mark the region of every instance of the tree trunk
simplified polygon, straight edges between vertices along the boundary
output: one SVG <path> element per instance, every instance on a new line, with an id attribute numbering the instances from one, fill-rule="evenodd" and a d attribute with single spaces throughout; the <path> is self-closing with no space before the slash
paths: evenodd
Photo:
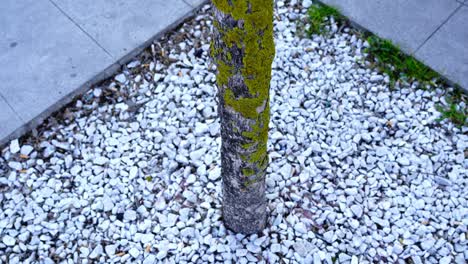
<path id="1" fill-rule="evenodd" d="M 267 147 L 269 116 L 269 90 L 271 75 L 271 66 L 274 56 L 273 27 L 273 0 L 213 0 L 214 8 L 214 33 L 211 50 L 212 55 L 218 71 L 217 78 L 219 102 L 218 111 L 221 121 L 221 128 L 222 144 L 221 153 L 223 188 L 223 219 L 225 226 L 235 232 L 247 234 L 257 233 L 263 230 L 266 224 L 265 174 L 268 163 Z"/>

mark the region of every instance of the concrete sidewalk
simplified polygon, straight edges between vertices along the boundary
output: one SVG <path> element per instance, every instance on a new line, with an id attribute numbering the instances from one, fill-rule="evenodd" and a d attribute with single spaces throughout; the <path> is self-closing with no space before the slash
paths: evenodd
<path id="1" fill-rule="evenodd" d="M 126 62 L 143 49 L 156 37 L 176 25 L 193 12 L 205 0 L 117 0 L 109 1 L 77 0 L 5 0 L 1 3 L 0 14 L 0 64 L 3 68 L 0 72 L 0 146 L 11 139 L 19 136 L 41 123 L 50 114 L 69 102 L 77 95 L 88 89 L 90 85 L 108 77 Z"/>
<path id="2" fill-rule="evenodd" d="M 320 2 L 335 7 L 353 22 L 383 38 L 389 39 L 400 47 L 408 54 L 412 55 L 453 82 L 458 84 L 468 92 L 468 0 L 347 0 L 320 0 Z"/>

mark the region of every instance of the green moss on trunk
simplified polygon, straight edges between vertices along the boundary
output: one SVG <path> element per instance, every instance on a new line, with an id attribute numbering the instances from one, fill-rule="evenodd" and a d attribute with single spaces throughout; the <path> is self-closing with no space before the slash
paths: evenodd
<path id="1" fill-rule="evenodd" d="M 215 21 L 214 25 L 219 33 L 222 42 L 226 45 L 227 49 L 216 48 L 212 45 L 211 52 L 218 69 L 217 84 L 224 90 L 223 98 L 225 106 L 231 108 L 246 118 L 252 120 L 251 131 L 243 131 L 242 136 L 246 138 L 248 143 L 241 145 L 250 154 L 242 156 L 243 160 L 249 163 L 249 167 L 242 169 L 244 176 L 248 177 L 265 170 L 268 162 L 267 149 L 269 114 L 269 90 L 271 75 L 271 66 L 275 52 L 273 38 L 273 0 L 212 0 L 215 7 L 222 12 L 229 15 L 238 22 L 237 27 L 230 28 L 224 27 Z M 236 97 L 235 92 L 228 86 L 231 77 L 239 73 L 239 65 L 234 65 L 231 60 L 235 54 L 231 54 L 233 47 L 242 50 L 242 65 L 240 70 L 244 83 L 248 90 L 248 96 Z"/>

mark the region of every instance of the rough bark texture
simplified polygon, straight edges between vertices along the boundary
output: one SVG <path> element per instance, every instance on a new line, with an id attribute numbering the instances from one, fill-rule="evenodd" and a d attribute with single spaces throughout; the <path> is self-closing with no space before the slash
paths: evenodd
<path id="1" fill-rule="evenodd" d="M 269 90 L 271 75 L 271 66 L 274 56 L 273 29 L 273 0 L 213 0 L 214 8 L 214 35 L 211 52 L 218 69 L 217 81 L 218 85 L 219 105 L 218 111 L 221 119 L 221 126 L 222 146 L 221 150 L 223 189 L 223 217 L 226 227 L 236 232 L 247 234 L 258 233 L 264 229 L 266 222 L 265 176 L 268 163 L 267 147 L 269 115 Z"/>

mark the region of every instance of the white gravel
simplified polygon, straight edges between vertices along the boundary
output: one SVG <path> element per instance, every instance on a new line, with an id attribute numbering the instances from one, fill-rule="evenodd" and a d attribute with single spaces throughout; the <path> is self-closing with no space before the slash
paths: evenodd
<path id="1" fill-rule="evenodd" d="M 261 234 L 246 237 L 234 234 L 223 227 L 220 210 L 221 180 L 219 157 L 220 136 L 216 108 L 214 67 L 208 58 L 210 18 L 206 6 L 198 16 L 167 38 L 155 44 L 108 82 L 92 89 L 79 100 L 46 123 L 28 138 L 12 141 L 0 154 L 0 263 L 156 263 L 205 263 L 209 262 L 258 263 L 406 263 L 464 263 L 468 260 L 467 233 L 468 218 L 467 127 L 460 129 L 447 121 L 439 122 L 435 104 L 442 102 L 447 86 L 418 91 L 415 83 L 404 84 L 393 91 L 389 90 L 388 78 L 370 67 L 363 50 L 367 44 L 346 27 L 340 29 L 333 21 L 329 26 L 330 34 L 307 38 L 298 27 L 305 21 L 305 10 L 295 1 L 277 2 L 275 21 L 277 51 L 271 84 L 270 163 L 267 179 L 267 193 L 270 215 L 267 229 Z"/>

